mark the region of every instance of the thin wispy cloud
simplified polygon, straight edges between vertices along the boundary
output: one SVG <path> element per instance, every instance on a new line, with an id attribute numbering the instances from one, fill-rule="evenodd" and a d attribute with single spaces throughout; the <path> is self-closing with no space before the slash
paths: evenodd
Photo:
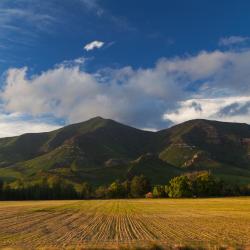
<path id="1" fill-rule="evenodd" d="M 20 0 L 18 4 L 14 4 L 10 1 L 6 1 L 0 2 L 0 31 L 1 29 L 0 38 L 0 43 L 4 45 L 6 49 L 7 48 L 19 44 L 28 46 L 32 44 L 32 42 L 38 38 L 38 34 L 43 32 L 48 33 L 52 31 L 52 25 L 58 22 L 56 18 L 55 14 L 52 13 L 53 8 L 49 8 L 52 6 L 46 6 L 42 4 L 38 5 L 37 2 Z"/>
<path id="2" fill-rule="evenodd" d="M 22 30 L 21 26 L 19 22 L 22 21 L 24 25 L 25 24 L 33 26 L 40 30 L 43 30 L 45 26 L 49 25 L 51 23 L 56 21 L 55 17 L 52 15 L 48 14 L 48 12 L 46 13 L 45 9 L 41 9 L 39 12 L 35 4 L 27 6 L 24 1 L 24 4 L 19 7 L 12 8 L 8 6 L 1 6 L 0 4 L 1 9 L 0 10 L 0 24 L 1 28 L 13 30 Z"/>
<path id="3" fill-rule="evenodd" d="M 78 57 L 80 58 L 76 58 L 71 60 L 64 60 L 64 61 L 60 63 L 55 65 L 55 67 L 59 68 L 62 67 L 69 67 L 80 66 L 84 65 L 84 63 L 89 59 L 84 57 Z"/>
<path id="4" fill-rule="evenodd" d="M 104 43 L 104 42 L 96 40 L 94 41 L 93 41 L 89 43 L 84 46 L 84 50 L 89 51 L 96 49 L 98 49 L 102 47 L 103 47 Z"/>
<path id="5" fill-rule="evenodd" d="M 102 16 L 104 13 L 105 12 L 104 9 L 100 6 L 96 0 L 79 0 L 86 8 L 92 11 L 96 11 L 95 12 L 98 16 Z"/>
<path id="6" fill-rule="evenodd" d="M 105 46 L 106 49 L 112 46 L 117 42 L 113 41 L 112 42 L 106 43 Z"/>
<path id="7" fill-rule="evenodd" d="M 132 26 L 124 16 L 115 15 L 112 13 L 107 9 L 103 8 L 98 0 L 76 0 L 83 4 L 85 10 L 91 11 L 91 12 L 96 14 L 100 19 L 107 20 L 113 24 L 113 27 L 118 27 L 120 31 L 121 30 L 134 31 L 137 29 L 133 26 Z"/>
<path id="8" fill-rule="evenodd" d="M 231 36 L 229 37 L 224 37 L 219 40 L 219 45 L 222 46 L 228 46 L 240 44 L 243 44 L 250 40 L 250 37 L 236 36 Z"/>

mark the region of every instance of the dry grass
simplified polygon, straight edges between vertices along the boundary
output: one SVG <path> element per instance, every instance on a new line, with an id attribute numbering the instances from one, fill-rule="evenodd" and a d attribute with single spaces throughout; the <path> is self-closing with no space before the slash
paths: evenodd
<path id="1" fill-rule="evenodd" d="M 215 249 L 219 246 L 230 246 L 236 248 L 245 248 L 250 245 L 250 198 L 225 198 L 221 199 L 184 199 L 174 200 L 170 199 L 136 200 L 66 201 L 0 202 L 0 248 L 8 247 L 20 249 L 61 249 L 65 248 L 74 249 L 92 248 L 97 249 L 103 248 L 110 249 L 127 248 L 140 246 L 152 249 L 158 249 L 151 244 L 158 244 L 165 248 L 170 247 L 178 249 L 186 245 L 195 247 L 200 246 L 206 248 Z"/>

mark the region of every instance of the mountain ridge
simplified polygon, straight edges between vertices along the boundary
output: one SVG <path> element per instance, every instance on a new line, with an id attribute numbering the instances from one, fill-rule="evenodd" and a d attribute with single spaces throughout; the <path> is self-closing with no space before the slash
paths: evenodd
<path id="1" fill-rule="evenodd" d="M 59 176 L 75 183 L 86 181 L 96 184 L 104 184 L 112 180 L 125 178 L 133 174 L 145 174 L 156 182 L 162 183 L 171 177 L 184 172 L 207 170 L 213 171 L 216 175 L 230 179 L 234 181 L 250 182 L 250 125 L 243 123 L 232 123 L 198 119 L 190 120 L 172 127 L 155 132 L 141 130 L 112 120 L 99 117 L 95 117 L 84 122 L 69 125 L 50 132 L 38 133 L 29 133 L 13 137 L 0 138 L 0 178 L 10 182 L 20 179 L 27 181 L 38 181 L 42 176 L 47 178 Z M 140 159 L 146 159 L 143 163 Z M 151 155 L 155 157 L 146 157 Z"/>

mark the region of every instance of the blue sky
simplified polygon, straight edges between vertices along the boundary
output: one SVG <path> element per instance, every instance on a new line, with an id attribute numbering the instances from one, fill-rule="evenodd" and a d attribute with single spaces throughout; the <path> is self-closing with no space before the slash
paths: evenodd
<path id="1" fill-rule="evenodd" d="M 20 134 L 26 132 L 36 132 L 50 130 L 66 124 L 82 121 L 98 115 L 132 125 L 144 129 L 156 130 L 191 119 L 200 118 L 249 123 L 250 103 L 250 37 L 249 31 L 250 17 L 250 1 L 210 1 L 206 0 L 172 1 L 160 0 L 156 1 L 142 0 L 132 1 L 94 0 L 0 0 L 0 131 L 0 137 Z"/>

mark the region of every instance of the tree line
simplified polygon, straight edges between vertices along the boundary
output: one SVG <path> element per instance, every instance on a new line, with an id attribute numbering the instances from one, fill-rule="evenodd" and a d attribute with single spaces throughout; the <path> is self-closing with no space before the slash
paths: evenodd
<path id="1" fill-rule="evenodd" d="M 210 173 L 203 171 L 205 172 L 200 172 L 182 175 L 173 178 L 165 185 L 156 185 L 152 186 L 148 178 L 142 175 L 123 181 L 118 180 L 106 186 L 93 187 L 89 183 L 85 182 L 79 185 L 77 189 L 71 184 L 62 179 L 57 178 L 50 184 L 46 179 L 37 184 L 29 185 L 25 185 L 22 183 L 13 187 L 6 183 L 0 182 L 0 200 L 36 200 L 69 199 L 104 199 L 127 198 L 140 198 L 144 197 L 151 198 L 159 198 L 168 197 L 172 198 L 193 197 L 210 197 L 250 195 L 250 186 L 245 186 L 231 185 L 217 178 Z"/>
<path id="2" fill-rule="evenodd" d="M 216 177 L 209 172 L 205 171 L 201 172 L 196 172 L 183 175 L 172 178 L 166 186 L 158 185 L 154 186 L 152 192 L 152 196 L 160 198 L 161 197 L 180 198 L 203 197 L 218 197 L 233 196 L 250 195 L 250 186 L 242 186 L 226 182 Z"/>

